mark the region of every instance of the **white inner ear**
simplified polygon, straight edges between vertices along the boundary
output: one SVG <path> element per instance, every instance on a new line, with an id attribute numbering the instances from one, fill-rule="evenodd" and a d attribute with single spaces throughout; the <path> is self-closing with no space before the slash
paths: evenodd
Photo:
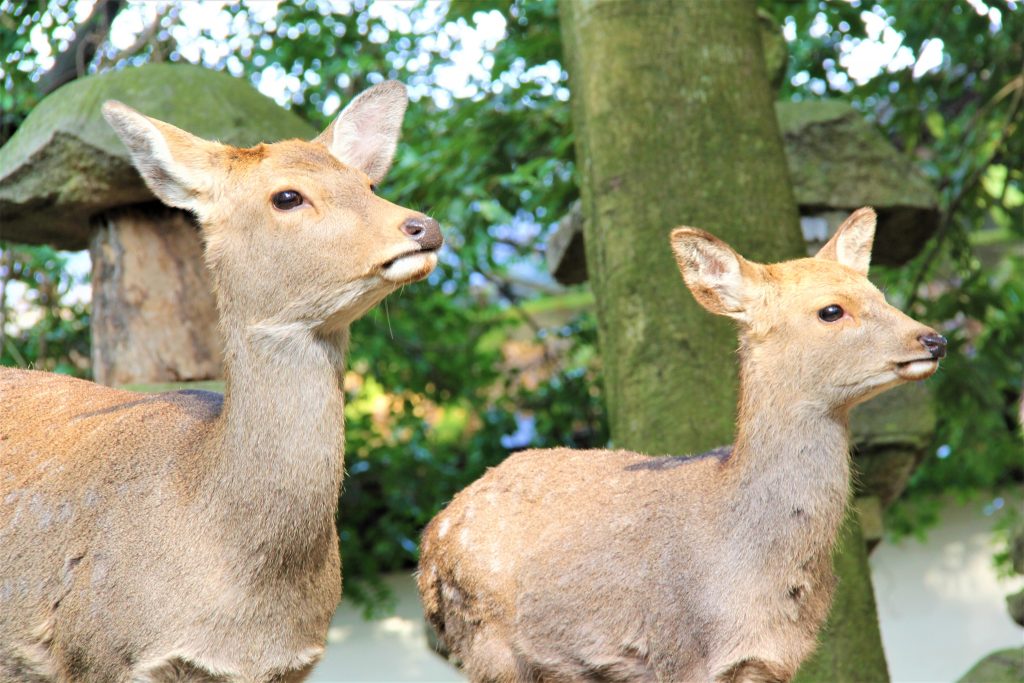
<path id="1" fill-rule="evenodd" d="M 390 167 L 401 131 L 401 127 L 408 101 L 405 87 L 398 82 L 386 82 L 362 93 L 346 107 L 328 130 L 318 140 L 326 144 L 333 155 L 345 164 L 361 170 L 375 182 L 382 180 Z"/>
<path id="2" fill-rule="evenodd" d="M 747 321 L 745 295 L 747 284 L 738 255 L 723 245 L 700 238 L 683 237 L 673 241 L 673 246 L 687 284 L 701 303 L 714 312 L 742 321 Z"/>
<path id="3" fill-rule="evenodd" d="M 382 180 L 388 169 L 397 146 L 397 134 L 392 137 L 371 126 L 363 119 L 349 120 L 339 119 L 334 126 L 334 137 L 331 149 L 332 154 L 344 163 L 362 171 L 376 182 Z"/>
<path id="4" fill-rule="evenodd" d="M 738 262 L 732 258 L 723 259 L 721 254 L 715 254 L 715 258 L 709 259 L 699 276 L 701 284 L 712 290 L 717 294 L 724 313 L 738 319 L 744 319 L 745 306 L 743 296 L 745 282 Z"/>
<path id="5" fill-rule="evenodd" d="M 864 207 L 854 212 L 841 224 L 827 244 L 818 252 L 817 257 L 836 261 L 866 276 L 870 265 L 871 254 L 877 219 L 874 210 L 869 207 Z"/>
<path id="6" fill-rule="evenodd" d="M 167 205 L 197 212 L 197 193 L 206 181 L 175 160 L 167 143 L 167 139 L 157 126 L 147 117 L 122 106 L 104 107 L 104 113 L 130 152 L 133 163 L 154 194 Z"/>
<path id="7" fill-rule="evenodd" d="M 853 226 L 842 234 L 836 244 L 837 261 L 864 274 L 868 272 L 870 264 L 873 238 L 873 230 L 866 231 L 860 226 Z"/>
<path id="8" fill-rule="evenodd" d="M 187 209 L 194 209 L 195 194 L 192 188 L 193 183 L 189 182 L 187 171 L 174 159 L 163 135 L 147 118 L 137 122 L 146 129 L 145 136 L 149 157 L 142 162 L 136 156 L 136 165 L 141 169 L 143 164 L 147 165 L 146 176 L 150 179 L 151 187 L 158 188 L 158 192 L 166 204 Z"/>

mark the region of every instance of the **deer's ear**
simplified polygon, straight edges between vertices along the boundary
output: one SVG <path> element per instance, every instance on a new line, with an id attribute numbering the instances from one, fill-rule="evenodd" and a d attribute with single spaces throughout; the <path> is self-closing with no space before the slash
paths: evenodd
<path id="1" fill-rule="evenodd" d="M 680 226 L 672 232 L 670 240 L 673 251 L 684 280 L 698 302 L 712 313 L 731 317 L 742 322 L 749 322 L 747 307 L 752 295 L 751 289 L 757 282 L 757 265 L 747 261 L 721 240 L 702 230 Z"/>
<path id="2" fill-rule="evenodd" d="M 337 158 L 345 164 L 361 170 L 375 182 L 382 181 L 391 165 L 399 137 L 408 99 L 405 86 L 397 81 L 387 81 L 365 91 L 354 99 L 314 142 L 322 144 Z"/>
<path id="3" fill-rule="evenodd" d="M 169 124 L 150 118 L 116 100 L 108 100 L 102 107 L 103 115 L 129 150 L 133 163 L 148 186 L 158 198 L 167 205 L 200 213 L 202 201 L 210 192 L 213 180 L 212 167 L 220 145 L 199 138 Z"/>
<path id="4" fill-rule="evenodd" d="M 852 213 L 839 227 L 831 239 L 816 253 L 816 258 L 833 260 L 851 268 L 865 276 L 868 274 L 877 219 L 875 211 L 869 207 L 864 207 Z"/>

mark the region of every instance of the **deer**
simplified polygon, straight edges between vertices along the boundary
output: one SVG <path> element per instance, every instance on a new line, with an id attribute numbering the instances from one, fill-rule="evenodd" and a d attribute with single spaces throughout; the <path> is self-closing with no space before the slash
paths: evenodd
<path id="1" fill-rule="evenodd" d="M 848 503 L 850 468 L 847 422 L 851 407 L 895 385 L 932 376 L 945 353 L 946 339 L 887 303 L 867 277 L 877 216 L 869 207 L 851 214 L 815 256 L 767 265 L 746 260 L 723 241 L 702 230 L 682 226 L 671 232 L 671 247 L 687 287 L 704 309 L 737 321 L 739 335 L 739 395 L 735 443 L 695 456 L 652 456 L 624 450 L 527 450 L 511 456 L 458 494 L 424 529 L 417 581 L 427 620 L 444 649 L 474 682 L 788 681 L 815 646 L 835 586 L 831 555 Z"/>
<path id="2" fill-rule="evenodd" d="M 388 81 L 362 92 L 312 141 L 291 139 L 244 149 L 205 140 L 111 100 L 103 104 L 102 113 L 128 149 L 133 164 L 160 201 L 196 215 L 215 295 L 224 350 L 224 394 L 193 390 L 144 395 L 43 372 L 3 369 L 0 381 L 0 680 L 43 682 L 294 682 L 304 680 L 323 653 L 329 622 L 341 597 L 341 569 L 335 519 L 344 470 L 343 379 L 350 324 L 397 288 L 424 278 L 435 268 L 443 238 L 436 220 L 378 197 L 374 190 L 391 166 L 408 100 L 404 85 Z"/>

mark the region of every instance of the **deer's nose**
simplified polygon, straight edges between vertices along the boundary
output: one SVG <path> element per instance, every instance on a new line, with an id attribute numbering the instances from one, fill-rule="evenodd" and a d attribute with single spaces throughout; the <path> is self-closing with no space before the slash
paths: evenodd
<path id="1" fill-rule="evenodd" d="M 402 232 L 420 244 L 424 250 L 435 250 L 441 247 L 443 240 L 438 222 L 432 218 L 426 216 L 420 215 L 409 218 L 402 224 L 401 228 Z"/>
<path id="2" fill-rule="evenodd" d="M 932 333 L 919 336 L 918 339 L 923 345 L 934 359 L 940 359 L 946 356 L 947 340 L 943 335 Z"/>

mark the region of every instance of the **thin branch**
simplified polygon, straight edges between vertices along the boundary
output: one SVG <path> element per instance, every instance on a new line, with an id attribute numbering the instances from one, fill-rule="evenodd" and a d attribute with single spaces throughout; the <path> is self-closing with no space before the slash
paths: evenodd
<path id="1" fill-rule="evenodd" d="M 48 94 L 65 84 L 83 75 L 86 67 L 90 63 L 98 48 L 106 38 L 114 19 L 122 7 L 124 0 L 98 0 L 89 17 L 78 29 L 69 47 L 58 55 L 52 68 L 41 76 L 39 83 L 39 92 L 43 95 Z"/>
<path id="2" fill-rule="evenodd" d="M 137 37 L 133 44 L 111 55 L 103 55 L 97 66 L 115 65 L 120 61 L 140 53 L 148 46 L 153 46 L 155 57 L 154 61 L 163 61 L 157 38 L 161 27 L 161 20 L 168 15 L 168 9 L 162 9 L 158 6 L 154 13 L 154 17 L 152 21 Z"/>
<path id="3" fill-rule="evenodd" d="M 510 283 L 481 268 L 478 272 L 498 289 L 498 293 L 509 303 L 512 308 L 531 329 L 536 337 L 541 340 L 544 361 L 549 364 L 555 363 L 557 358 L 549 346 L 547 339 L 541 336 L 542 327 L 522 305 L 512 290 Z"/>

